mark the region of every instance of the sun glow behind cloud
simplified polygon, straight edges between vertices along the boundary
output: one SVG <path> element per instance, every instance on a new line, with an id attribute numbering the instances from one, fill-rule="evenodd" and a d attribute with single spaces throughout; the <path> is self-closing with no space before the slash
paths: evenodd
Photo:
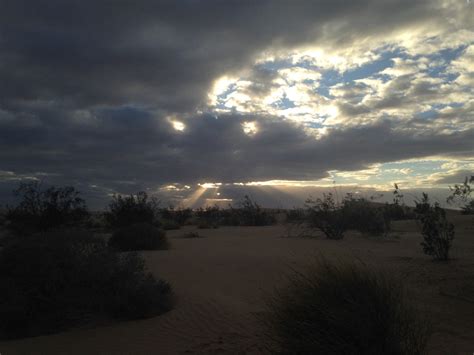
<path id="1" fill-rule="evenodd" d="M 370 43 L 363 39 L 345 48 L 304 47 L 291 51 L 267 50 L 259 56 L 253 66 L 241 71 L 241 76 L 230 77 L 225 75 L 218 79 L 209 94 L 211 109 L 220 112 L 237 112 L 245 114 L 265 114 L 296 122 L 317 139 L 326 135 L 333 129 L 368 126 L 390 121 L 394 123 L 394 131 L 414 133 L 421 136 L 436 134 L 450 134 L 474 129 L 474 31 L 463 28 L 437 28 L 428 24 L 392 33 L 391 37 L 374 37 Z M 348 172 L 328 171 L 331 180 L 381 187 L 390 185 L 395 181 L 402 181 L 411 186 L 435 186 L 440 176 L 454 175 L 458 171 L 473 171 L 472 156 L 468 153 L 457 157 L 432 157 L 430 161 L 438 161 L 433 166 L 433 171 L 427 171 L 424 162 L 393 162 L 393 167 L 388 168 L 391 163 L 375 163 L 369 169 Z M 272 180 L 250 183 L 254 185 L 275 185 L 310 184 L 310 182 Z M 254 135 L 258 130 L 254 122 L 246 122 L 241 125 L 247 135 Z M 446 166 L 459 162 L 456 171 Z"/>

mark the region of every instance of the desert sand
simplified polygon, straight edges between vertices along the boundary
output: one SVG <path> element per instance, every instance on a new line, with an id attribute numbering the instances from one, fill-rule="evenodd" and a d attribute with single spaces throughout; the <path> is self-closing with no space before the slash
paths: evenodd
<path id="1" fill-rule="evenodd" d="M 429 313 L 433 321 L 434 333 L 428 348 L 428 354 L 472 354 L 474 350 L 474 217 L 468 216 L 452 215 L 456 230 L 451 262 L 434 262 L 422 252 L 420 230 L 414 221 L 395 222 L 390 238 L 370 237 L 348 232 L 343 240 L 335 241 L 318 238 L 287 238 L 285 226 L 257 227 L 223 227 L 211 230 L 196 230 L 194 226 L 168 232 L 172 246 L 170 250 L 144 252 L 148 267 L 156 276 L 169 280 L 177 296 L 177 304 L 173 310 L 161 316 L 143 320 L 117 323 L 92 329 L 75 329 L 58 334 L 11 341 L 0 342 L 1 355 L 27 354 L 264 354 L 258 317 L 264 309 L 263 296 L 284 281 L 284 275 L 292 269 L 308 263 L 319 254 L 331 259 L 350 259 L 355 258 L 402 275 L 415 300 Z M 181 238 L 188 231 L 197 231 L 203 238 Z"/>

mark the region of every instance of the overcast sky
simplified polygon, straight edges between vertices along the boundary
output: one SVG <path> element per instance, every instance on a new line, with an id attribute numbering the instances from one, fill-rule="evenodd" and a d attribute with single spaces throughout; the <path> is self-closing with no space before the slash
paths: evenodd
<path id="1" fill-rule="evenodd" d="M 20 180 L 39 179 L 47 183 L 75 185 L 98 206 L 112 194 L 144 190 L 189 204 L 231 200 L 247 188 L 268 195 L 268 191 L 289 194 L 296 188 L 308 189 L 335 184 L 361 189 L 389 190 L 394 182 L 407 189 L 443 188 L 474 172 L 474 2 L 467 0 L 340 0 L 221 0 L 93 0 L 4 0 L 0 4 L 0 198 L 7 200 L 11 190 Z"/>

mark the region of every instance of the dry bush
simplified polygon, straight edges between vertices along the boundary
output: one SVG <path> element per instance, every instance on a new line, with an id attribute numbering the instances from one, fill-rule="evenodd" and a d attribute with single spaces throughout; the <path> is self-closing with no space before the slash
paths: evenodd
<path id="1" fill-rule="evenodd" d="M 272 353 L 291 354 L 409 354 L 423 354 L 430 332 L 430 328 L 427 323 L 410 303 L 401 282 L 389 274 L 377 271 L 359 263 L 330 263 L 325 260 L 321 260 L 304 272 L 295 272 L 288 277 L 288 284 L 284 287 L 277 289 L 275 293 L 267 299 L 268 313 L 262 318 L 267 330 L 267 343 Z"/>
<path id="2" fill-rule="evenodd" d="M 109 247 L 122 251 L 153 250 L 168 249 L 169 245 L 165 232 L 161 229 L 147 223 L 139 223 L 121 228 L 114 232 L 112 236 L 109 240 Z"/>
<path id="3" fill-rule="evenodd" d="M 94 238 L 82 232 L 57 231 L 26 238 L 21 238 L 6 246 L 0 253 L 0 338 L 11 338 L 31 336 L 59 331 L 77 325 L 112 318 L 125 319 L 149 317 L 162 313 L 170 309 L 172 305 L 172 297 L 170 285 L 161 280 L 157 280 L 146 271 L 143 258 L 134 253 L 118 254 L 110 250 L 103 239 Z"/>

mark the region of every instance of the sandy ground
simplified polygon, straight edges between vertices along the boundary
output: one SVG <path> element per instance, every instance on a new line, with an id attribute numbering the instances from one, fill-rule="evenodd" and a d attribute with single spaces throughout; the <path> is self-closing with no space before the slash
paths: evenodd
<path id="1" fill-rule="evenodd" d="M 0 355 L 25 354 L 259 354 L 264 352 L 259 335 L 261 330 L 256 316 L 263 310 L 262 296 L 282 282 L 284 274 L 293 267 L 307 263 L 319 253 L 331 258 L 357 258 L 401 274 L 418 302 L 426 308 L 433 320 L 435 332 L 429 344 L 428 354 L 474 354 L 474 218 L 467 216 L 453 216 L 456 226 L 456 237 L 452 254 L 455 259 L 446 263 L 434 262 L 422 253 L 421 236 L 414 221 L 395 222 L 393 237 L 388 239 L 366 237 L 350 232 L 343 241 L 283 237 L 286 233 L 284 226 L 260 227 L 225 227 L 215 230 L 197 230 L 205 238 L 191 239 L 180 238 L 183 234 L 195 228 L 189 227 L 168 233 L 172 243 L 172 250 L 143 253 L 153 274 L 171 282 L 178 298 L 176 307 L 165 315 L 145 320 L 119 323 L 93 329 L 77 329 L 58 334 L 5 342 L 0 342 Z"/>

